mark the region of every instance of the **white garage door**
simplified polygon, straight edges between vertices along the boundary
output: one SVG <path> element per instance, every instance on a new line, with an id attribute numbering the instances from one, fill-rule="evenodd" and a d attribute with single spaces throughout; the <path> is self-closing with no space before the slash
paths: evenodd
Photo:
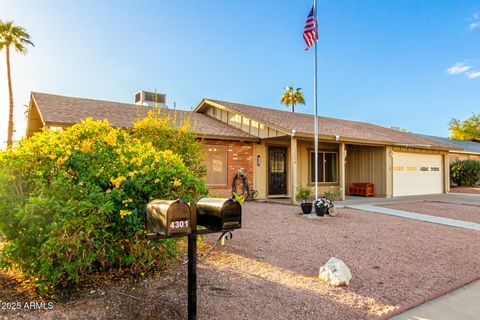
<path id="1" fill-rule="evenodd" d="M 393 196 L 421 195 L 426 194 L 434 194 L 443 193 L 444 189 L 443 182 L 443 166 L 442 155 L 421 154 L 405 153 L 395 152 L 393 156 Z"/>

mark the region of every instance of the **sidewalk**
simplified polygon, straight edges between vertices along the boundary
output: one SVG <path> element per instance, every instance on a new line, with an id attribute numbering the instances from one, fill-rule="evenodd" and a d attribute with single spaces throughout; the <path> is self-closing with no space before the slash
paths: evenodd
<path id="1" fill-rule="evenodd" d="M 350 208 L 364 211 L 372 213 L 379 213 L 384 214 L 416 220 L 450 226 L 473 230 L 480 231 L 480 224 L 468 221 L 447 218 L 424 214 L 406 211 L 387 208 L 371 205 L 348 205 L 347 208 Z"/>
<path id="2" fill-rule="evenodd" d="M 476 320 L 480 319 L 480 280 L 479 280 L 449 293 L 445 295 L 425 303 L 389 319 L 393 320 L 454 320 L 458 319 L 465 320 Z"/>

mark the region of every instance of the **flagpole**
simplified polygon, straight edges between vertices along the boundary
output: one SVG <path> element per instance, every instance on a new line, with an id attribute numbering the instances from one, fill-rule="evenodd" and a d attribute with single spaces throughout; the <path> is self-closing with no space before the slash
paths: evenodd
<path id="1" fill-rule="evenodd" d="M 317 97 L 317 48 L 318 36 L 317 31 L 318 33 L 317 20 L 317 9 L 316 0 L 314 0 L 315 30 L 315 38 L 314 42 L 315 46 L 314 55 L 314 114 L 315 112 L 314 121 L 314 138 L 315 160 L 315 182 L 314 186 L 315 190 L 315 200 L 318 199 L 318 120 Z"/>

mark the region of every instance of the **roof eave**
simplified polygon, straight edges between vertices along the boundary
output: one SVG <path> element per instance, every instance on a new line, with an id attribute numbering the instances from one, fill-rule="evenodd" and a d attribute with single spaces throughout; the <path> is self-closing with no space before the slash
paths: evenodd
<path id="1" fill-rule="evenodd" d="M 259 142 L 260 140 L 259 138 L 253 137 L 228 136 L 222 135 L 214 135 L 210 134 L 206 135 L 202 135 L 198 134 L 198 136 L 199 138 L 215 140 L 221 140 L 238 141 L 242 141 Z"/>
<path id="2" fill-rule="evenodd" d="M 450 150 L 451 153 L 467 154 L 474 155 L 479 155 L 480 157 L 480 152 L 475 152 L 464 150 Z"/>
<path id="3" fill-rule="evenodd" d="M 339 138 L 333 135 L 319 135 L 319 139 L 341 143 L 359 143 L 367 145 L 384 146 L 400 146 L 416 148 L 432 150 L 436 150 L 449 151 L 454 149 L 435 145 L 425 145 L 410 143 L 405 143 L 390 141 L 375 140 L 361 139 L 349 137 L 345 137 L 339 136 Z M 314 139 L 314 134 L 312 134 L 301 132 L 297 132 L 294 136 L 301 138 L 305 138 Z"/>

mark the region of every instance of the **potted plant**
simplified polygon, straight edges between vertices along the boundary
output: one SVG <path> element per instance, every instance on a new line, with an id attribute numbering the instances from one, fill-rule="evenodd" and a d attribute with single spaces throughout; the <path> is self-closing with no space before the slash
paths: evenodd
<path id="1" fill-rule="evenodd" d="M 332 204 L 331 201 L 326 198 L 322 197 L 315 200 L 313 204 L 314 204 L 315 212 L 318 216 L 324 216 L 331 205 Z"/>
<path id="2" fill-rule="evenodd" d="M 334 200 L 337 200 L 340 195 L 340 190 L 338 190 L 334 191 L 333 189 L 330 191 L 326 191 L 324 194 L 324 198 L 326 198 L 330 202 L 329 206 L 327 210 L 327 214 L 329 214 L 332 216 L 336 216 L 336 210 L 334 207 Z"/>
<path id="3" fill-rule="evenodd" d="M 299 186 L 297 189 L 296 197 L 296 201 L 301 201 L 300 205 L 304 214 L 308 214 L 311 213 L 312 209 L 312 204 L 311 202 L 307 202 L 310 197 L 311 197 L 312 193 L 311 189 L 306 187 Z"/>

